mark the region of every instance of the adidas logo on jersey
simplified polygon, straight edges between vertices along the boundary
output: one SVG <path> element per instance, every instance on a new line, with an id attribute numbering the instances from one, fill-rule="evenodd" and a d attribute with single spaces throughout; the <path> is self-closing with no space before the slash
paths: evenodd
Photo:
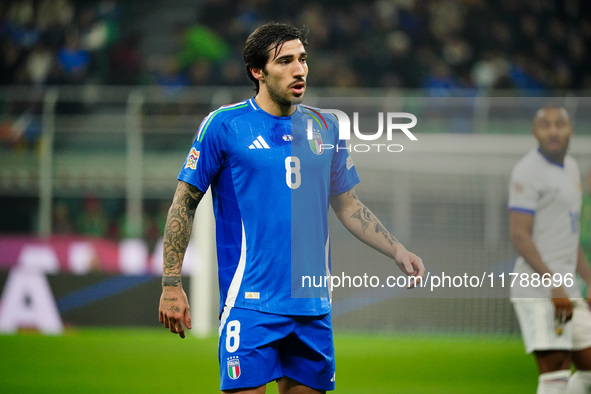
<path id="1" fill-rule="evenodd" d="M 270 149 L 269 145 L 267 143 L 262 137 L 263 136 L 258 136 L 248 148 L 251 149 Z"/>

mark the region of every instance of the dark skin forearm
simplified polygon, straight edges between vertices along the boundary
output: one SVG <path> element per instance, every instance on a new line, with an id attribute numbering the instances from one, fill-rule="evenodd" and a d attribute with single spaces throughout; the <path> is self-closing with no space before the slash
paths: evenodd
<path id="1" fill-rule="evenodd" d="M 543 260 L 532 238 L 532 232 L 534 220 L 534 216 L 530 214 L 517 211 L 510 211 L 510 226 L 512 243 L 515 249 L 535 271 L 541 275 L 547 275 L 551 276 L 554 274 Z M 567 321 L 572 317 L 572 304 L 564 287 L 556 287 L 551 289 L 551 298 L 555 308 L 555 314 L 558 319 L 565 315 Z"/>

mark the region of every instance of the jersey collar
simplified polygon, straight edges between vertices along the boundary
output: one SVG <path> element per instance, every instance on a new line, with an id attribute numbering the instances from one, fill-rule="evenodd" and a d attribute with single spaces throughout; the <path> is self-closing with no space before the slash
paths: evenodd
<path id="1" fill-rule="evenodd" d="M 564 168 L 564 164 L 562 163 L 556 162 L 552 160 L 541 152 L 540 148 L 538 146 L 537 150 L 540 155 L 547 161 L 551 164 L 555 165 L 561 168 Z"/>
<path id="2" fill-rule="evenodd" d="M 276 119 L 285 120 L 290 119 L 297 113 L 301 113 L 301 106 L 299 105 L 296 106 L 296 109 L 292 115 L 283 117 L 281 116 L 276 116 L 269 113 L 262 109 L 257 103 L 254 96 L 248 100 L 248 101 L 250 105 L 255 111 L 259 111 L 263 114 L 272 118 Z"/>

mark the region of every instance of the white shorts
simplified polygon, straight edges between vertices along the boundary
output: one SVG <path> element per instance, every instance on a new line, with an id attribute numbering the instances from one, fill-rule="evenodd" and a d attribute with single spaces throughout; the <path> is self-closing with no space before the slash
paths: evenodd
<path id="1" fill-rule="evenodd" d="M 591 347 L 591 312 L 588 303 L 583 299 L 573 299 L 573 316 L 571 320 L 562 326 L 562 334 L 557 334 L 557 323 L 554 316 L 554 306 L 551 299 L 539 298 L 527 298 L 525 299 L 512 299 L 513 306 L 517 316 L 527 353 L 531 353 L 537 350 L 581 350 Z"/>

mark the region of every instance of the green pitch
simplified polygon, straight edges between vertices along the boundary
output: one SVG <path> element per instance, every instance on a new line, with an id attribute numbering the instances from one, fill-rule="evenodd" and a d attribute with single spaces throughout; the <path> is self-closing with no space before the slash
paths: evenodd
<path id="1" fill-rule="evenodd" d="M 184 393 L 218 393 L 217 338 L 197 339 L 191 337 L 182 340 L 162 329 L 110 329 L 74 329 L 59 337 L 47 337 L 32 333 L 23 333 L 17 336 L 0 336 L 0 393 L 147 393 L 177 392 Z M 337 393 L 512 393 L 535 392 L 537 378 L 533 358 L 525 355 L 519 338 L 497 339 L 473 337 L 396 334 L 383 335 L 337 334 L 335 338 L 337 365 Z M 276 393 L 275 385 L 271 384 L 266 392 Z"/>

